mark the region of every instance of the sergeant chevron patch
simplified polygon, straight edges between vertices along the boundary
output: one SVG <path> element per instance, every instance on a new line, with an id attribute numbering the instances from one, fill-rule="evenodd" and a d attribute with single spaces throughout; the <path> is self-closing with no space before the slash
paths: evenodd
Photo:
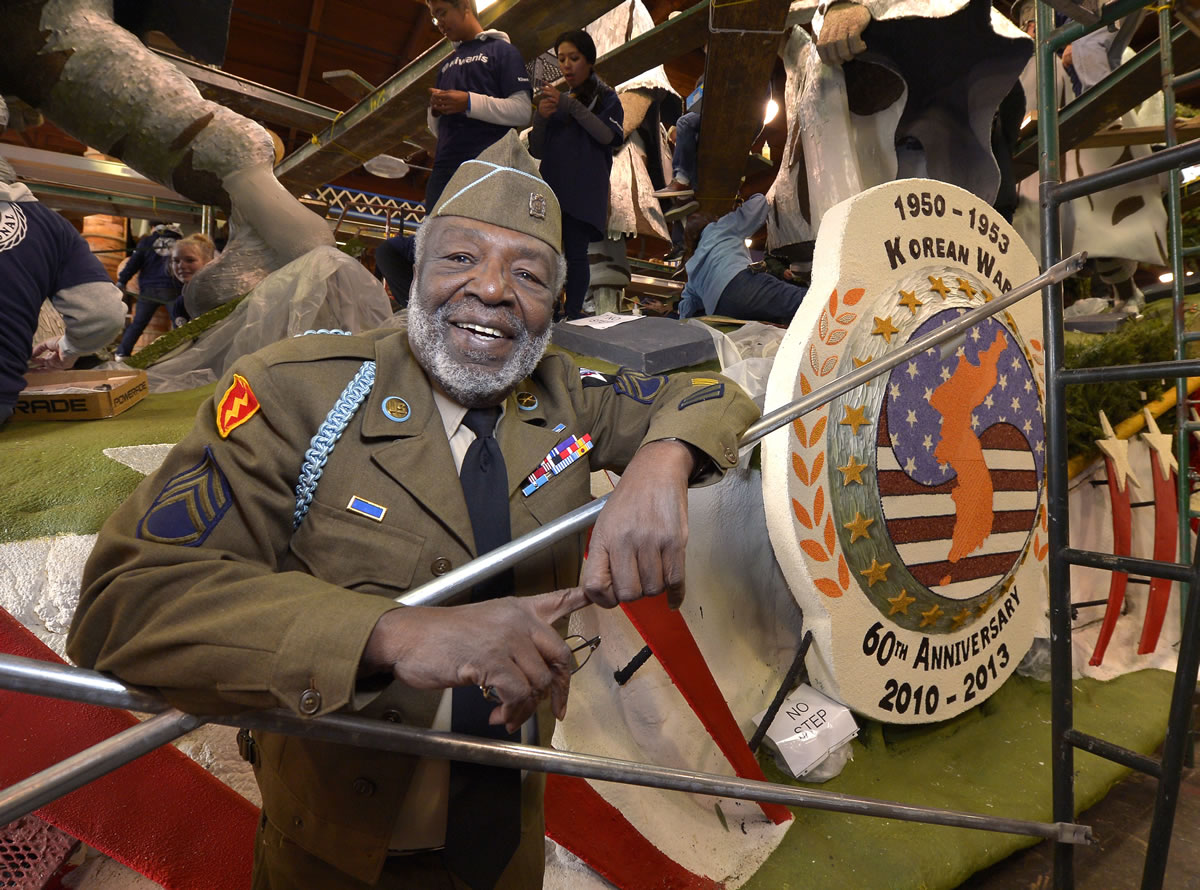
<path id="1" fill-rule="evenodd" d="M 678 409 L 682 410 L 693 405 L 709 400 L 722 398 L 724 394 L 724 383 L 715 382 L 683 398 L 678 405 Z M 697 383 L 694 379 L 693 383 Z"/>
<path id="2" fill-rule="evenodd" d="M 216 423 L 218 432 L 221 438 L 227 438 L 232 430 L 249 420 L 259 410 L 260 404 L 251 389 L 247 380 L 240 375 L 235 374 L 232 383 L 221 398 L 216 410 Z"/>
<path id="3" fill-rule="evenodd" d="M 227 511 L 232 501 L 229 483 L 217 464 L 211 449 L 206 447 L 203 458 L 198 464 L 170 479 L 137 525 L 137 538 L 154 542 L 187 546 L 200 546 Z"/>

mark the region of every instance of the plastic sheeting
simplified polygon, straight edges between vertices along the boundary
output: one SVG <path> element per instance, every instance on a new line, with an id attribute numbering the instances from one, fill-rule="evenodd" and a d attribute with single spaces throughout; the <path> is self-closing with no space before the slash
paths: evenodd
<path id="1" fill-rule="evenodd" d="M 727 335 L 697 319 L 687 322 L 710 334 L 713 338 L 722 373 L 740 385 L 761 409 L 764 402 L 767 382 L 777 352 L 786 330 L 776 326 L 755 322 L 748 323 Z"/>
<path id="2" fill-rule="evenodd" d="M 151 392 L 169 392 L 192 388 L 215 381 L 239 358 L 279 340 L 317 329 L 335 329 L 359 332 L 382 326 L 391 318 L 390 304 L 381 284 L 353 258 L 333 247 L 319 247 L 267 276 L 229 316 L 196 339 L 147 370 Z"/>

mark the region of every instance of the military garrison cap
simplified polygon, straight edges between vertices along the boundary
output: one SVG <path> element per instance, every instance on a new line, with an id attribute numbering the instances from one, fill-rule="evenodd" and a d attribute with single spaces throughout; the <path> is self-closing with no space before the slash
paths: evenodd
<path id="1" fill-rule="evenodd" d="M 449 181 L 428 217 L 459 216 L 489 223 L 535 237 L 550 245 L 557 253 L 562 253 L 560 207 L 552 189 L 540 176 L 535 161 L 521 144 L 515 132 L 511 130 L 477 157 L 462 163 Z"/>

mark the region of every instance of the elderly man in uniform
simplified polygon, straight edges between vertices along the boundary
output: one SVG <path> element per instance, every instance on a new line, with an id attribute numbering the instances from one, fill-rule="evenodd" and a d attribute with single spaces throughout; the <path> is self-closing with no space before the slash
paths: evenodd
<path id="1" fill-rule="evenodd" d="M 89 562 L 68 648 L 74 661 L 161 689 L 175 705 L 197 712 L 283 706 L 310 717 L 341 710 L 421 726 L 548 742 L 555 718 L 565 713 L 572 654 L 553 624 L 571 610 L 592 603 L 607 607 L 645 595 L 682 595 L 688 484 L 713 480 L 737 461 L 737 438 L 758 413 L 748 398 L 728 380 L 582 371 L 561 355 L 545 356 L 553 303 L 563 279 L 559 204 L 512 133 L 457 171 L 421 231 L 409 328 L 350 336 L 321 332 L 274 345 L 237 363 L 199 414 L 194 429 L 105 525 Z M 255 888 L 540 887 L 543 863 L 542 776 L 256 733 L 245 744 L 263 795 L 254 884 Z M 445 607 L 399 607 L 393 598 L 588 501 L 590 468 L 618 469 L 624 476 L 595 526 L 582 582 L 580 540 L 566 539 Z"/>

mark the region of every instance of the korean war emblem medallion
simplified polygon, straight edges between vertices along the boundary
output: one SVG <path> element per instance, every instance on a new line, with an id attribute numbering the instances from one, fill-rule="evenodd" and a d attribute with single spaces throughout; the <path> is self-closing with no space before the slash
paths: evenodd
<path id="1" fill-rule="evenodd" d="M 927 350 L 813 411 L 764 441 L 763 482 L 767 523 L 775 553 L 807 620 L 813 619 L 817 657 L 808 659 L 814 683 L 858 712 L 886 722 L 917 723 L 947 719 L 987 699 L 1013 671 L 1028 649 L 1045 600 L 1044 563 L 1046 557 L 1044 383 L 1040 304 L 1033 297 L 971 327 L 964 336 Z M 1037 263 L 1011 226 L 978 198 L 954 186 L 926 180 L 903 180 L 871 189 L 827 212 L 816 247 L 813 284 L 783 341 L 769 381 L 766 410 L 773 410 L 948 323 L 1038 274 Z"/>

